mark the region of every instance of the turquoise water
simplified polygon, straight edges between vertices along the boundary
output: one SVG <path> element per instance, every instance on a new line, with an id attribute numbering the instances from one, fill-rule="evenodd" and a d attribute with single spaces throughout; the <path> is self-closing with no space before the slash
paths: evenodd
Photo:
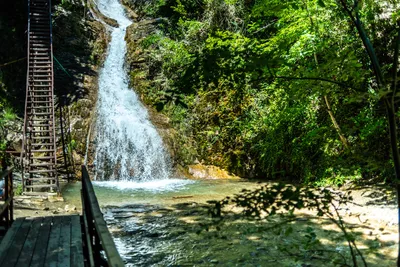
<path id="1" fill-rule="evenodd" d="M 122 181 L 93 181 L 95 192 L 118 250 L 127 266 L 192 266 L 194 258 L 198 263 L 203 261 L 202 266 L 208 265 L 207 255 L 219 244 L 217 240 L 210 241 L 207 245 L 198 250 L 191 249 L 192 242 L 199 243 L 198 239 L 191 240 L 195 231 L 193 227 L 199 227 L 198 223 L 185 223 L 185 217 L 201 215 L 204 221 L 208 216 L 206 212 L 198 213 L 201 203 L 205 203 L 209 200 L 219 200 L 239 192 L 243 189 L 251 189 L 257 187 L 258 183 L 240 180 L 200 180 L 178 179 L 167 179 L 155 181 L 144 182 Z M 80 206 L 80 195 L 81 183 L 77 182 L 66 186 L 63 192 L 64 199 L 69 203 Z M 191 265 L 182 264 L 186 262 Z"/>
<path id="2" fill-rule="evenodd" d="M 120 206 L 132 204 L 153 204 L 168 205 L 185 202 L 193 202 L 204 203 L 209 200 L 217 200 L 239 192 L 243 189 L 251 189 L 257 187 L 257 183 L 241 180 L 200 180 L 178 179 L 166 179 L 162 180 L 145 182 L 123 181 L 105 181 L 101 182 L 95 181 L 93 183 L 98 200 L 101 207 L 110 206 Z M 77 182 L 72 184 L 67 185 L 63 192 L 63 195 L 66 201 L 80 207 L 80 195 L 81 183 Z"/>

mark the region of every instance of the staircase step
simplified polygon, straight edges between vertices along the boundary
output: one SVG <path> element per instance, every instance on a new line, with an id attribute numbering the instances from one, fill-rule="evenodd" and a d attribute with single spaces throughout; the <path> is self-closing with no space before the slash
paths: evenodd
<path id="1" fill-rule="evenodd" d="M 30 167 L 36 167 L 49 166 L 53 166 L 56 164 L 52 163 L 36 163 L 32 164 L 29 164 Z"/>
<path id="2" fill-rule="evenodd" d="M 26 188 L 55 188 L 58 186 L 55 184 L 44 184 L 40 185 L 25 185 Z M 52 179 L 55 180 L 55 178 Z"/>
<path id="3" fill-rule="evenodd" d="M 53 77 L 49 74 L 47 75 L 30 75 L 30 77 L 37 78 L 47 78 L 51 79 Z"/>
<path id="4" fill-rule="evenodd" d="M 30 42 L 30 50 L 37 51 L 45 51 L 50 53 L 50 45 L 51 44 L 47 43 L 48 44 L 44 43 Z"/>
<path id="5" fill-rule="evenodd" d="M 27 106 L 28 109 L 33 110 L 41 110 L 42 112 L 42 109 L 52 109 L 53 107 L 52 105 L 48 106 L 38 106 L 32 105 L 34 106 Z M 31 104 L 35 104 L 33 103 L 28 103 Z"/>
<path id="6" fill-rule="evenodd" d="M 52 97 L 52 95 L 32 95 L 29 97 L 34 98 L 45 98 Z"/>
<path id="7" fill-rule="evenodd" d="M 49 178 L 28 178 L 26 179 L 27 181 L 36 182 L 34 181 L 39 182 L 43 182 L 54 181 L 54 183 L 56 179 L 54 178 L 56 177 L 51 177 Z"/>
<path id="8" fill-rule="evenodd" d="M 54 138 L 52 136 L 39 136 L 35 137 L 31 137 L 31 139 L 36 140 L 47 139 L 45 140 L 52 139 Z"/>
<path id="9" fill-rule="evenodd" d="M 43 116 L 52 115 L 52 113 L 48 112 L 50 113 L 44 112 L 45 113 L 41 112 L 43 113 L 38 112 L 40 113 L 27 113 L 27 115 L 32 116 L 36 116 L 34 115 L 39 116 Z"/>
<path id="10" fill-rule="evenodd" d="M 43 111 L 43 109 L 52 109 L 53 107 L 52 105 L 40 106 L 34 105 L 37 103 L 29 103 L 29 102 L 27 103 L 31 105 L 27 106 L 28 109 L 32 110 L 32 109 L 34 110 Z M 37 104 L 39 104 L 38 102 Z M 45 110 L 44 112 L 46 112 Z"/>
<path id="11" fill-rule="evenodd" d="M 46 73 L 51 72 L 50 67 L 48 70 L 38 69 L 30 69 L 29 72 L 38 73 Z"/>
<path id="12" fill-rule="evenodd" d="M 50 36 L 48 35 L 43 35 L 45 36 L 38 34 L 34 34 L 36 35 L 31 35 L 30 37 L 31 41 L 33 39 L 50 39 Z"/>
<path id="13" fill-rule="evenodd" d="M 32 157 L 33 160 L 46 160 L 53 159 L 54 161 L 55 157 L 53 156 L 43 156 L 39 157 Z"/>
<path id="14" fill-rule="evenodd" d="M 29 67 L 29 72 L 32 72 L 31 76 L 32 74 L 33 76 L 34 72 L 42 73 L 46 73 L 51 72 L 49 73 L 51 76 L 52 68 L 51 66 L 45 67 L 41 67 L 35 66 L 37 67 Z"/>
<path id="15" fill-rule="evenodd" d="M 54 192 L 23 192 L 22 194 L 25 196 L 55 196 L 58 194 Z"/>
<path id="16" fill-rule="evenodd" d="M 48 132 L 46 133 L 53 132 L 53 130 L 33 130 L 29 132 L 36 133 L 43 133 Z"/>
<path id="17" fill-rule="evenodd" d="M 34 55 L 30 57 L 30 59 L 35 61 L 36 60 L 45 60 L 49 61 L 50 59 L 50 55 L 42 56 L 36 55 Z"/>
<path id="18" fill-rule="evenodd" d="M 28 121 L 52 121 L 49 119 L 31 119 Z"/>
<path id="19" fill-rule="evenodd" d="M 36 51 L 32 52 L 30 52 L 30 56 L 49 56 L 50 58 L 51 54 L 50 51 L 44 51 L 42 52 Z"/>
<path id="20" fill-rule="evenodd" d="M 29 62 L 29 65 L 45 65 L 50 64 L 53 62 L 48 60 L 46 61 L 33 60 Z"/>
<path id="21" fill-rule="evenodd" d="M 51 93 L 52 91 L 49 87 L 49 90 L 35 90 L 35 88 L 31 88 L 31 90 L 30 91 L 34 93 L 46 93 L 44 92 Z M 31 87 L 30 85 L 29 87 Z"/>
<path id="22" fill-rule="evenodd" d="M 41 84 L 39 85 L 43 85 L 42 83 L 50 83 L 52 82 L 51 78 L 49 81 L 49 79 L 45 80 L 33 80 L 33 79 L 28 82 L 32 84 L 41 83 Z M 29 85 L 32 86 L 37 86 L 35 85 Z M 52 84 L 48 85 L 49 86 Z"/>
<path id="23" fill-rule="evenodd" d="M 45 15 L 49 16 L 49 13 L 48 12 L 40 11 L 40 9 L 35 10 L 37 9 L 33 10 L 30 10 L 29 14 L 31 17 L 36 16 L 40 16 Z"/>
<path id="24" fill-rule="evenodd" d="M 32 153 L 38 153 L 53 152 L 54 154 L 55 150 L 50 149 L 52 150 L 46 149 L 39 149 L 37 150 L 31 150 Z M 50 129 L 49 131 L 51 131 Z"/>
<path id="25" fill-rule="evenodd" d="M 29 87 L 36 88 L 43 88 L 50 87 L 53 85 L 49 84 L 34 84 L 36 85 L 30 84 Z M 33 91 L 35 91 L 34 89 Z"/>
<path id="26" fill-rule="evenodd" d="M 29 40 L 30 46 L 30 48 L 37 47 L 48 48 L 46 49 L 50 50 L 50 41 L 48 40 Z"/>
<path id="27" fill-rule="evenodd" d="M 48 51 L 46 52 L 50 53 L 50 48 L 35 47 L 31 47 L 30 50 L 35 51 Z M 35 46 L 35 44 L 30 44 L 33 45 Z"/>
<path id="28" fill-rule="evenodd" d="M 34 173 L 32 174 L 39 173 L 52 173 L 56 172 L 56 169 L 44 170 L 34 170 L 36 169 L 32 170 L 33 169 L 29 170 L 29 173 Z M 53 164 L 52 164 L 53 166 L 55 165 Z"/>
<path id="29" fill-rule="evenodd" d="M 29 123 L 29 126 L 32 127 L 50 127 L 53 125 L 49 124 L 33 124 Z"/>
<path id="30" fill-rule="evenodd" d="M 28 103 L 38 103 L 47 104 L 45 103 L 49 104 L 52 104 L 52 101 L 28 101 Z"/>
<path id="31" fill-rule="evenodd" d="M 45 148 L 49 149 L 53 149 L 54 146 L 53 143 L 45 143 L 47 144 L 39 143 L 34 143 L 30 145 L 32 146 L 36 146 L 34 147 L 40 146 L 42 150 L 43 149 Z"/>

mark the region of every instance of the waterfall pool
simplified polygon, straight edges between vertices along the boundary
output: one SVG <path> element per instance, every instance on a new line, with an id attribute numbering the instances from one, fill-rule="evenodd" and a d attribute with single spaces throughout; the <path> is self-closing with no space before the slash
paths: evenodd
<path id="1" fill-rule="evenodd" d="M 228 195 L 238 193 L 243 189 L 252 189 L 259 185 L 255 182 L 251 182 L 244 180 L 200 180 L 178 179 L 166 179 L 162 180 L 140 182 L 130 181 L 94 181 L 93 183 L 99 203 L 101 207 L 112 206 L 121 206 L 133 204 L 158 204 L 167 205 L 193 201 L 199 203 L 205 203 L 210 200 L 221 199 Z M 79 206 L 80 204 L 79 191 L 81 187 L 81 183 L 71 183 L 64 189 L 63 196 L 67 202 Z"/>
<path id="2" fill-rule="evenodd" d="M 239 192 L 243 189 L 252 189 L 258 187 L 259 183 L 243 180 L 205 180 L 169 179 L 147 182 L 117 181 L 98 181 L 93 183 L 97 198 L 104 213 L 105 219 L 112 233 L 118 249 L 128 266 L 191 266 L 196 263 L 205 266 L 216 260 L 208 255 L 214 250 L 215 245 L 220 246 L 224 240 L 213 240 L 211 244 L 195 233 L 200 229 L 200 222 L 209 220 L 207 200 L 220 200 L 225 197 Z M 79 182 L 68 184 L 63 191 L 63 196 L 66 202 L 79 207 L 80 203 L 80 194 L 81 184 Z M 254 249 L 250 245 L 247 250 Z M 193 242 L 199 242 L 196 246 Z M 198 245 L 198 250 L 194 249 Z"/>

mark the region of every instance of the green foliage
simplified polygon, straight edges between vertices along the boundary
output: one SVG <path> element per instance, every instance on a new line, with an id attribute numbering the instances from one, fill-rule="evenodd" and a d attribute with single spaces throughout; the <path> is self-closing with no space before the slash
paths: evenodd
<path id="1" fill-rule="evenodd" d="M 23 191 L 22 184 L 18 184 L 14 190 L 14 196 L 17 196 L 22 195 Z"/>
<path id="2" fill-rule="evenodd" d="M 0 162 L 3 157 L 5 157 L 5 151 L 7 148 L 8 143 L 7 136 L 10 127 L 10 123 L 12 123 L 17 117 L 13 110 L 0 102 Z"/>
<path id="3" fill-rule="evenodd" d="M 151 7 L 154 16 L 168 17 L 168 26 L 162 23 L 155 33 L 142 40 L 141 45 L 151 63 L 149 72 L 132 72 L 132 79 L 149 80 L 141 83 L 138 89 L 143 95 L 146 103 L 151 104 L 169 116 L 178 133 L 179 147 L 190 147 L 190 156 L 186 157 L 177 151 L 178 157 L 187 163 L 196 158 L 206 163 L 221 166 L 241 176 L 278 179 L 287 178 L 308 183 L 341 185 L 347 181 L 373 178 L 390 179 L 393 174 L 389 151 L 386 117 L 381 100 L 389 92 L 378 88 L 362 45 L 340 3 L 333 0 L 282 1 L 264 0 L 254 2 L 213 0 L 202 2 L 187 0 L 156 1 Z M 392 52 L 385 43 L 392 43 L 395 13 L 384 17 L 384 9 L 379 3 L 368 1 L 359 6 L 360 15 L 375 47 L 379 47 L 378 55 L 383 62 L 392 56 Z M 384 70 L 390 74 L 390 64 Z"/>

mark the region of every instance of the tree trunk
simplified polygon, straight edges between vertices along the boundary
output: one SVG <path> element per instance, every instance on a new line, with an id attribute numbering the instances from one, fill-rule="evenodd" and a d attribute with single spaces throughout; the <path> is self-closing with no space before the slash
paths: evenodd
<path id="1" fill-rule="evenodd" d="M 327 107 L 328 114 L 329 114 L 335 129 L 336 129 L 337 132 L 342 143 L 347 150 L 349 147 L 349 146 L 348 142 L 346 138 L 343 134 L 339 125 L 336 120 L 334 115 L 331 109 L 328 98 L 326 95 L 324 97 L 325 103 Z"/>

